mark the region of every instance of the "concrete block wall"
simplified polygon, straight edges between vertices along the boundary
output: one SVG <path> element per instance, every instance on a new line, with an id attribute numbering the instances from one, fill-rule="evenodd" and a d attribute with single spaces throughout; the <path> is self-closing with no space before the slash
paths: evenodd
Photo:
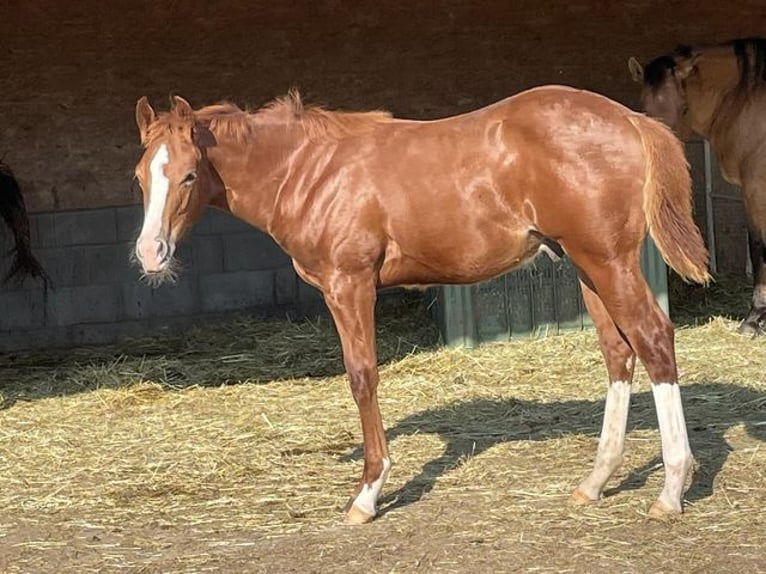
<path id="1" fill-rule="evenodd" d="M 323 305 L 319 292 L 301 281 L 294 272 L 289 258 L 269 237 L 223 212 L 210 208 L 176 252 L 183 268 L 176 283 L 153 289 L 141 282 L 139 270 L 130 263 L 130 253 L 144 214 L 140 205 L 110 208 L 36 213 L 30 215 L 33 251 L 50 274 L 54 288 L 46 296 L 40 284 L 29 280 L 20 285 L 7 284 L 0 287 L 0 352 L 24 349 L 107 343 L 124 338 L 164 332 L 171 332 L 243 311 L 259 315 L 300 314 L 314 312 Z M 5 254 L 12 245 L 10 234 L 3 228 L 0 232 L 0 246 Z M 6 256 L 0 263 L 0 272 L 4 273 L 11 261 Z"/>

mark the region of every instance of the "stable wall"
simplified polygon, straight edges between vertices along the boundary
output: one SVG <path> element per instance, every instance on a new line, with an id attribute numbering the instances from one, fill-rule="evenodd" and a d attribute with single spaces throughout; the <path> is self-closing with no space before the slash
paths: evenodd
<path id="1" fill-rule="evenodd" d="M 106 343 L 129 337 L 178 332 L 207 321 L 218 320 L 246 310 L 255 317 L 315 312 L 321 301 L 320 293 L 298 279 L 287 256 L 270 238 L 223 212 L 209 209 L 176 253 L 183 267 L 177 282 L 152 289 L 139 280 L 140 272 L 128 259 L 143 215 L 139 206 L 85 210 L 37 213 L 31 216 L 32 247 L 51 277 L 53 288 L 46 294 L 39 282 L 28 280 L 20 285 L 5 285 L 0 293 L 0 352 L 19 349 Z"/>

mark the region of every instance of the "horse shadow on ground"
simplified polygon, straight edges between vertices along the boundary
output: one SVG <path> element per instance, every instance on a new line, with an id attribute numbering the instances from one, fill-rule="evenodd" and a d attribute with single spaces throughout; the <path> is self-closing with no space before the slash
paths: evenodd
<path id="1" fill-rule="evenodd" d="M 545 440 L 574 434 L 599 435 L 605 401 L 576 400 L 546 403 L 512 399 L 501 400 L 477 399 L 419 412 L 402 420 L 385 433 L 389 442 L 401 436 L 417 434 L 438 434 L 445 444 L 443 453 L 423 466 L 419 473 L 394 492 L 384 494 L 379 501 L 381 515 L 419 500 L 434 487 L 436 480 L 469 456 L 474 457 L 501 443 L 524 440 Z M 732 448 L 725 438 L 726 431 L 737 425 L 744 425 L 747 435 L 766 442 L 766 393 L 729 383 L 698 383 L 683 386 L 682 391 L 690 442 L 695 458 L 695 470 L 691 485 L 684 496 L 687 501 L 694 502 L 712 496 L 714 480 L 723 467 Z M 632 395 L 628 431 L 658 428 L 651 391 Z M 657 456 L 629 473 L 619 484 L 606 490 L 604 496 L 641 488 L 653 472 L 662 472 L 659 436 L 657 442 Z M 344 456 L 342 460 L 356 460 L 362 458 L 362 448 Z M 582 478 L 590 471 L 590 463 L 583 461 Z"/>

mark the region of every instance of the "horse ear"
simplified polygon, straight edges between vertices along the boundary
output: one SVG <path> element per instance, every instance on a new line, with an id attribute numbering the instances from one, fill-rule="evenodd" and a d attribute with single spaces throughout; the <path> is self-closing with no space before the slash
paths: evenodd
<path id="1" fill-rule="evenodd" d="M 156 118 L 156 115 L 145 95 L 137 101 L 135 113 L 137 126 L 139 130 L 140 138 L 142 145 L 146 142 L 147 133 L 149 126 L 153 123 Z"/>
<path id="2" fill-rule="evenodd" d="M 686 78 L 690 75 L 696 70 L 696 64 L 700 54 L 695 54 L 690 57 L 682 60 L 677 63 L 674 69 L 674 73 L 675 77 L 682 80 Z"/>
<path id="3" fill-rule="evenodd" d="M 176 95 L 171 97 L 171 111 L 177 115 L 182 118 L 191 118 L 193 115 L 193 111 L 191 106 L 188 101 L 181 97 Z"/>
<path id="4" fill-rule="evenodd" d="M 638 60 L 634 57 L 630 57 L 628 60 L 628 67 L 632 77 L 633 81 L 639 83 L 643 83 L 644 77 L 644 71 L 643 67 Z"/>

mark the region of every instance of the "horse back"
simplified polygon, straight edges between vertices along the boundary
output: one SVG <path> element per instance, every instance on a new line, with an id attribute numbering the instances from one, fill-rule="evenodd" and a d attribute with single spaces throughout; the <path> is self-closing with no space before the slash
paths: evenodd
<path id="1" fill-rule="evenodd" d="M 291 170 L 303 184 L 301 200 L 290 202 L 296 214 L 281 240 L 310 267 L 358 265 L 359 269 L 377 265 L 384 284 L 449 282 L 460 283 L 487 279 L 519 264 L 536 254 L 542 235 L 555 239 L 572 234 L 603 233 L 605 220 L 615 229 L 638 225 L 635 213 L 641 214 L 641 196 L 645 171 L 640 135 L 627 118 L 635 113 L 603 96 L 563 87 L 547 87 L 527 91 L 473 112 L 435 121 L 396 120 L 325 147 L 311 148 Z"/>

